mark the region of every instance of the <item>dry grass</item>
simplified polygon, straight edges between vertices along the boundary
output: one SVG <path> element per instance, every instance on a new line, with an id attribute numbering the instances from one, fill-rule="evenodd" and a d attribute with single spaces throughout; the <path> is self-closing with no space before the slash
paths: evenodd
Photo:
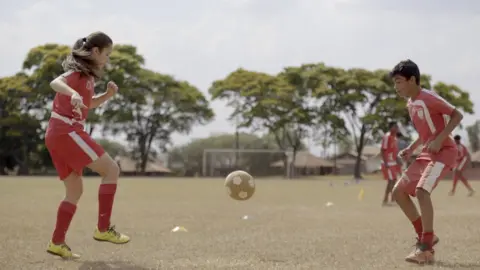
<path id="1" fill-rule="evenodd" d="M 65 261 L 49 255 L 44 251 L 54 225 L 57 205 L 63 195 L 62 184 L 52 178 L 0 178 L 0 269 L 49 269 L 289 269 L 313 269 L 317 270 L 336 269 L 418 269 L 402 260 L 413 244 L 413 230 L 397 207 L 379 207 L 385 182 L 373 180 L 356 185 L 343 186 L 343 180 L 336 179 L 332 188 L 327 181 L 257 181 L 257 193 L 250 201 L 238 202 L 231 200 L 225 193 L 221 179 L 200 180 L 186 179 L 122 179 L 114 211 L 114 220 L 120 230 L 132 236 L 132 243 L 122 246 L 93 242 L 92 234 L 96 221 L 97 202 L 96 195 L 98 178 L 85 179 L 85 192 L 68 236 L 68 243 L 83 256 L 79 262 Z M 441 239 L 437 249 L 437 266 L 426 266 L 421 269 L 480 269 L 480 198 L 465 198 L 465 190 L 461 185 L 456 197 L 447 197 L 450 182 L 442 182 L 434 194 L 436 209 L 436 230 Z M 188 233 L 171 233 L 171 229 L 178 225 L 187 227 Z M 360 202 L 357 197 L 361 186 L 365 191 L 364 199 Z M 324 206 L 329 200 L 335 204 L 330 207 Z M 249 219 L 243 220 L 245 214 Z"/>

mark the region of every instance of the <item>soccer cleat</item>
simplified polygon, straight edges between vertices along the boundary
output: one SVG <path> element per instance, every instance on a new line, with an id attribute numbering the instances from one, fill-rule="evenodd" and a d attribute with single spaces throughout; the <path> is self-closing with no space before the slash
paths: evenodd
<path id="1" fill-rule="evenodd" d="M 406 257 L 405 260 L 408 262 L 419 264 L 433 264 L 435 261 L 434 254 L 434 250 L 432 249 L 430 250 L 426 249 L 426 245 L 420 245 L 420 247 Z"/>
<path id="2" fill-rule="evenodd" d="M 415 253 L 418 249 L 422 247 L 422 243 L 421 243 L 419 238 L 417 236 L 416 239 L 416 244 L 414 245 L 414 249 L 410 254 L 409 256 Z M 432 246 L 433 247 L 439 243 L 439 237 L 435 235 L 434 236 Z"/>
<path id="3" fill-rule="evenodd" d="M 72 253 L 71 249 L 68 245 L 64 244 L 61 244 L 57 245 L 50 241 L 47 248 L 47 252 L 53 255 L 61 257 L 64 259 L 76 259 L 80 258 L 80 255 L 73 253 Z"/>
<path id="4" fill-rule="evenodd" d="M 451 191 L 447 194 L 450 196 L 454 196 L 455 194 L 455 192 L 453 191 Z"/>
<path id="5" fill-rule="evenodd" d="M 432 247 L 433 247 L 437 244 L 439 243 L 439 237 L 435 235 L 434 236 L 432 243 Z M 415 245 L 415 249 L 417 249 L 421 247 L 422 245 L 422 243 L 421 243 L 419 238 L 417 237 L 416 239 L 417 241 Z"/>
<path id="6" fill-rule="evenodd" d="M 475 190 L 470 190 L 472 191 L 469 191 L 468 195 L 466 196 L 471 197 L 475 194 Z"/>
<path id="7" fill-rule="evenodd" d="M 124 244 L 129 242 L 130 241 L 130 237 L 121 233 L 120 233 L 115 230 L 115 226 L 110 226 L 108 230 L 104 232 L 99 232 L 98 228 L 95 230 L 93 238 L 98 241 L 114 243 L 115 244 Z"/>

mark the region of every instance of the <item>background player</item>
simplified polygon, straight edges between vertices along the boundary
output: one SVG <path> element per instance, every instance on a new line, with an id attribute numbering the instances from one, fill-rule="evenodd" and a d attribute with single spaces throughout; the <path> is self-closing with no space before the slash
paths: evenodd
<path id="1" fill-rule="evenodd" d="M 83 168 L 88 167 L 101 175 L 102 182 L 99 188 L 98 198 L 99 202 L 98 224 L 93 236 L 95 240 L 116 243 L 125 243 L 129 241 L 129 237 L 116 231 L 110 220 L 119 174 L 118 164 L 83 130 L 88 110 L 98 107 L 114 95 L 118 89 L 114 82 L 109 82 L 105 93 L 94 97 L 94 89 L 95 79 L 99 78 L 112 50 L 112 40 L 105 33 L 97 32 L 78 40 L 74 45 L 71 53 L 63 63 L 65 73 L 52 81 L 50 85 L 57 93 L 54 99 L 52 113 L 48 126 L 45 141 L 54 165 L 65 186 L 66 195 L 58 208 L 56 226 L 46 252 L 66 258 L 78 258 L 65 243 L 65 236 L 76 210 L 78 202 L 83 192 L 82 174 Z"/>
<path id="2" fill-rule="evenodd" d="M 456 145 L 457 143 L 458 150 L 457 165 L 453 172 L 453 185 L 449 195 L 453 196 L 455 193 L 457 185 L 459 178 L 468 190 L 468 196 L 473 196 L 475 192 L 463 174 L 467 164 L 470 162 L 470 154 L 467 148 L 461 142 L 461 138 L 458 134 L 454 138 Z"/>
<path id="3" fill-rule="evenodd" d="M 423 145 L 422 151 L 413 163 L 409 166 L 395 186 L 393 191 L 396 202 L 413 225 L 416 231 L 418 238 L 415 250 L 406 257 L 407 261 L 421 264 L 434 262 L 434 252 L 433 247 L 438 241 L 433 229 L 434 212 L 430 194 L 437 184 L 440 178 L 453 169 L 456 163 L 457 148 L 450 134 L 461 122 L 463 115 L 450 104 L 434 92 L 422 89 L 420 85 L 420 72 L 418 66 L 410 60 L 399 62 L 393 69 L 391 75 L 394 81 L 396 91 L 400 96 L 409 98 L 407 106 L 410 117 L 419 135 L 417 140 L 400 152 L 400 156 L 405 160 L 409 158 L 414 150 L 421 145 Z M 421 215 L 419 213 L 410 196 L 416 196 L 419 203 Z M 450 116 L 450 121 L 446 123 L 444 115 Z"/>
<path id="4" fill-rule="evenodd" d="M 382 163 L 381 167 L 384 178 L 387 182 L 386 188 L 382 205 L 384 206 L 388 205 L 388 199 L 392 192 L 395 183 L 400 172 L 400 167 L 397 162 L 398 150 L 398 143 L 397 138 L 398 128 L 396 122 L 389 122 L 389 131 L 383 136 L 382 141 L 381 151 L 382 159 Z M 393 195 L 391 200 L 393 203 Z"/>

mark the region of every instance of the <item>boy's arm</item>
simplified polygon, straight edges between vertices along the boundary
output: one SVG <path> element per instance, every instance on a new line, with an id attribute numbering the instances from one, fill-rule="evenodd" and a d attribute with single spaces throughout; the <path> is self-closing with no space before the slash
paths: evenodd
<path id="1" fill-rule="evenodd" d="M 409 152 L 412 152 L 418 148 L 421 144 L 421 142 L 420 137 L 419 137 L 406 148 Z"/>
<path id="2" fill-rule="evenodd" d="M 385 135 L 384 135 L 382 139 L 381 156 L 385 167 L 388 168 L 388 162 L 387 151 L 386 151 L 390 144 L 390 140 L 389 136 Z"/>
<path id="3" fill-rule="evenodd" d="M 454 109 L 450 115 L 450 120 L 443 130 L 438 134 L 436 138 L 439 142 L 443 142 L 453 131 L 460 123 L 463 118 L 463 114 L 461 113 L 456 109 Z"/>

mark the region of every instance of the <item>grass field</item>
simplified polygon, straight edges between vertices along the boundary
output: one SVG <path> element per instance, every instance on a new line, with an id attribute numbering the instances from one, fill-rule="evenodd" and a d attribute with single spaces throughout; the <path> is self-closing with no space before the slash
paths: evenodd
<path id="1" fill-rule="evenodd" d="M 0 269 L 49 269 L 126 269 L 313 269 L 317 270 L 336 269 L 383 269 L 480 269 L 480 197 L 467 198 L 464 187 L 460 184 L 456 197 L 447 196 L 451 181 L 442 182 L 433 195 L 436 211 L 436 231 L 441 240 L 437 248 L 437 265 L 422 267 L 411 265 L 403 261 L 414 243 L 413 229 L 398 207 L 380 207 L 385 182 L 375 180 L 344 186 L 342 178 L 335 178 L 331 187 L 328 180 L 306 181 L 257 180 L 257 192 L 251 200 L 243 202 L 232 201 L 226 194 L 222 180 L 123 178 L 117 194 L 113 220 L 119 230 L 132 236 L 131 243 L 121 246 L 95 242 L 92 237 L 97 215 L 97 194 L 98 178 L 86 178 L 83 197 L 67 238 L 69 245 L 83 257 L 78 261 L 65 261 L 47 254 L 45 249 L 54 225 L 57 205 L 63 196 L 63 185 L 54 178 L 10 178 L 0 178 Z M 184 226 L 189 232 L 170 232 L 176 226 Z M 359 201 L 358 194 L 361 188 L 365 190 L 363 200 Z M 332 202 L 333 206 L 327 207 L 326 202 Z M 479 184 L 473 184 L 480 190 Z"/>

